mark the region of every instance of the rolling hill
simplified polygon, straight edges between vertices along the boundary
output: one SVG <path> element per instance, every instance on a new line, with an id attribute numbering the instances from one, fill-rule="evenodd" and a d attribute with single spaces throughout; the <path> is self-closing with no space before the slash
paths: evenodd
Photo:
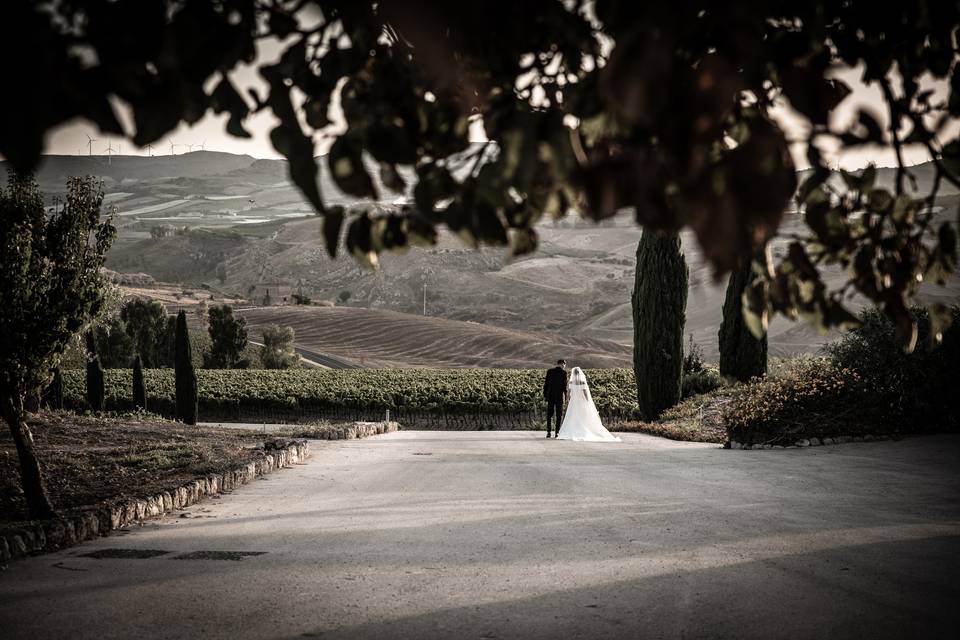
<path id="1" fill-rule="evenodd" d="M 263 327 L 272 323 L 294 327 L 298 347 L 333 356 L 338 359 L 365 367 L 452 367 L 545 368 L 564 357 L 571 366 L 599 368 L 632 366 L 632 353 L 629 347 L 609 341 L 573 337 L 537 332 L 519 331 L 481 324 L 386 311 L 337 307 L 312 307 L 299 306 L 237 309 L 247 321 L 250 338 L 256 340 Z"/>
<path id="2" fill-rule="evenodd" d="M 425 301 L 427 316 L 462 322 L 458 326 L 493 328 L 631 344 L 632 322 L 629 302 L 633 284 L 634 255 L 641 231 L 627 214 L 596 224 L 570 217 L 538 224 L 539 248 L 534 254 L 512 261 L 501 248 L 468 248 L 452 233 L 441 231 L 437 246 L 382 256 L 381 271 L 364 273 L 343 251 L 339 260 L 330 260 L 322 243 L 320 222 L 288 178 L 286 162 L 206 151 L 153 157 L 47 156 L 38 174 L 43 189 L 61 193 L 67 176 L 87 173 L 105 177 L 109 203 L 116 206 L 119 236 L 106 261 L 110 270 L 147 273 L 158 280 L 206 287 L 218 297 L 247 298 L 265 288 L 299 291 L 314 299 L 332 301 L 349 294 L 348 307 L 422 315 Z M 691 276 L 685 329 L 712 360 L 718 357 L 717 338 L 726 283 L 716 283 L 690 234 L 683 234 L 683 243 Z M 774 356 L 813 351 L 837 334 L 819 335 L 808 325 L 775 318 L 770 329 L 770 351 Z M 920 300 L 960 301 L 960 282 L 954 277 L 947 287 L 922 287 Z M 348 205 L 381 206 L 350 199 L 336 191 L 321 158 L 321 187 L 329 201 Z M 954 216 L 960 197 L 953 185 L 943 183 L 938 203 L 947 215 Z M 930 187 L 933 171 L 930 164 L 911 168 L 921 189 Z M 877 173 L 877 184 L 892 187 L 896 170 L 881 167 Z M 782 231 L 792 233 L 803 226 L 796 212 L 787 214 Z M 157 225 L 177 228 L 177 234 L 153 238 L 149 230 Z M 827 274 L 829 283 L 838 284 L 844 274 L 836 270 Z"/>

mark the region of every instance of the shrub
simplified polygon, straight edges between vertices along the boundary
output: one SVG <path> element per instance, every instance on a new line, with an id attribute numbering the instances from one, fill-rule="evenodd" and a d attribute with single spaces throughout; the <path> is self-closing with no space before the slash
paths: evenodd
<path id="1" fill-rule="evenodd" d="M 719 388 L 723 385 L 723 380 L 718 371 L 712 367 L 703 366 L 700 370 L 683 376 L 682 383 L 682 398 L 684 399 L 711 392 Z"/>
<path id="2" fill-rule="evenodd" d="M 688 344 L 684 358 L 683 365 L 683 372 L 684 376 L 701 372 L 704 368 L 703 354 L 700 346 L 693 341 L 693 334 L 690 334 Z"/>
<path id="3" fill-rule="evenodd" d="M 833 365 L 827 358 L 806 358 L 796 360 L 791 368 L 778 377 L 770 376 L 735 388 L 723 413 L 723 422 L 730 440 L 748 444 L 792 444 L 801 437 L 830 437 L 858 431 L 874 417 L 857 401 L 862 381 L 858 373 Z"/>
<path id="4" fill-rule="evenodd" d="M 884 424 L 896 424 L 914 431 L 958 427 L 960 402 L 957 392 L 957 381 L 960 377 L 960 306 L 949 309 L 952 324 L 943 334 L 942 344 L 932 347 L 930 343 L 930 318 L 926 308 L 914 307 L 911 311 L 918 323 L 918 338 L 915 350 L 907 355 L 895 340 L 893 324 L 877 309 L 871 308 L 862 313 L 862 325 L 825 348 L 835 367 L 850 369 L 861 378 L 861 403 L 875 411 L 878 420 Z"/>

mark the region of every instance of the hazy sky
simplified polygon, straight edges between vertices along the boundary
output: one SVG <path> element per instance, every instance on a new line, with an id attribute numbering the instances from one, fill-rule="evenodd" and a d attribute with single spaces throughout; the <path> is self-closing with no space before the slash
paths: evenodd
<path id="1" fill-rule="evenodd" d="M 270 112 L 263 112 L 248 119 L 245 124 L 253 137 L 249 139 L 234 138 L 225 132 L 226 115 L 216 116 L 210 113 L 193 127 L 182 125 L 173 133 L 154 144 L 152 150 L 136 148 L 129 140 L 101 135 L 95 125 L 80 119 L 57 128 L 48 135 L 46 153 L 72 155 L 89 153 L 88 136 L 97 139 L 92 144 L 93 155 L 103 155 L 108 145 L 126 155 L 166 155 L 171 153 L 170 143 L 174 143 L 173 152 L 177 154 L 199 149 L 202 143 L 205 150 L 245 154 L 260 158 L 281 158 L 269 142 L 269 131 L 277 122 Z M 865 86 L 860 80 L 860 70 L 845 68 L 835 74 L 853 88 L 853 92 L 833 114 L 831 125 L 836 130 L 845 129 L 860 107 L 869 107 L 883 127 L 888 122 L 879 87 Z M 871 161 L 880 166 L 891 166 L 896 163 L 892 149 L 872 147 L 838 156 L 828 149 L 827 157 L 830 163 L 849 169 L 861 168 Z M 806 125 L 804 119 L 785 106 L 773 115 L 787 132 L 788 138 L 794 140 L 802 137 Z M 230 76 L 239 87 L 254 87 L 264 93 L 265 86 L 253 67 L 242 67 Z M 271 62 L 277 58 L 282 48 L 276 41 L 261 43 L 258 64 Z M 905 155 L 909 165 L 929 160 L 925 151 L 919 147 L 906 150 Z M 797 167 L 806 167 L 805 144 L 793 144 L 791 149 Z M 119 115 L 127 130 L 133 131 L 131 119 L 122 105 L 118 105 Z M 324 153 L 333 140 L 319 136 L 315 138 L 318 153 Z M 938 85 L 926 81 L 925 86 L 935 88 L 939 96 L 946 97 L 946 83 Z M 482 128 L 474 127 L 470 133 L 475 140 L 484 140 Z M 955 134 L 960 128 L 955 122 L 950 130 Z"/>

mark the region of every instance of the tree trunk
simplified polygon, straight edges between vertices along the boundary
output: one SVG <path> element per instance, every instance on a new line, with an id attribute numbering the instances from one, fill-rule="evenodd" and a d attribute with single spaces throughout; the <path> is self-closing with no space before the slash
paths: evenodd
<path id="1" fill-rule="evenodd" d="M 721 375 L 732 377 L 740 381 L 746 381 L 752 378 L 765 375 L 767 368 L 767 335 L 758 341 L 744 323 L 742 311 L 742 294 L 753 278 L 751 260 L 745 260 L 730 274 L 723 309 L 723 318 L 719 332 L 719 347 L 720 355 L 719 370 Z"/>
<path id="2" fill-rule="evenodd" d="M 142 368 L 141 358 L 139 354 L 135 358 L 133 369 L 133 382 L 132 386 L 133 398 L 134 407 L 144 410 L 146 409 L 146 394 Z"/>
<path id="3" fill-rule="evenodd" d="M 43 400 L 45 405 L 52 410 L 63 410 L 63 398 L 64 394 L 63 387 L 63 380 L 60 368 L 56 367 L 53 371 L 53 376 L 52 380 L 43 393 Z"/>
<path id="4" fill-rule="evenodd" d="M 680 401 L 682 386 L 683 342 L 688 281 L 688 272 L 680 245 L 680 238 L 678 233 L 662 234 L 645 230 L 638 245 L 634 289 L 632 297 L 634 328 L 634 367 L 640 413 L 644 420 L 655 420 L 668 408 Z"/>
<path id="5" fill-rule="evenodd" d="M 105 410 L 105 385 L 104 372 L 97 356 L 93 356 L 92 360 L 88 361 L 86 370 L 87 400 L 91 410 L 95 412 L 99 412 Z"/>
<path id="6" fill-rule="evenodd" d="M 55 515 L 45 487 L 41 469 L 34 450 L 32 433 L 25 421 L 25 414 L 22 401 L 19 397 L 7 394 L 0 401 L 3 417 L 8 424 L 17 450 L 21 471 L 21 481 L 29 513 L 30 519 L 49 519 Z"/>

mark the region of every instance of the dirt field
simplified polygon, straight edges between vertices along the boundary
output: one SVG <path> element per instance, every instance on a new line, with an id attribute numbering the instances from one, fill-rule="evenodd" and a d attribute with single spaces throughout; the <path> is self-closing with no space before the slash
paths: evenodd
<path id="1" fill-rule="evenodd" d="M 255 340 L 266 324 L 277 324 L 293 326 L 298 346 L 369 367 L 459 367 L 531 368 L 547 367 L 561 357 L 586 368 L 629 367 L 632 361 L 631 347 L 613 342 L 552 334 L 512 330 L 488 325 L 385 311 L 339 307 L 272 307 L 237 310 L 247 320 L 250 337 Z"/>
<path id="2" fill-rule="evenodd" d="M 231 429 L 199 428 L 154 418 L 94 418 L 65 413 L 41 413 L 30 424 L 49 493 L 55 509 L 70 509 L 97 503 L 153 494 L 175 487 L 199 475 L 204 475 L 253 461 L 264 440 L 263 434 Z M 26 519 L 26 514 L 20 482 L 18 457 L 8 429 L 5 423 L 0 433 L 0 523 Z M 130 487 L 136 487 L 137 494 L 129 494 Z"/>

